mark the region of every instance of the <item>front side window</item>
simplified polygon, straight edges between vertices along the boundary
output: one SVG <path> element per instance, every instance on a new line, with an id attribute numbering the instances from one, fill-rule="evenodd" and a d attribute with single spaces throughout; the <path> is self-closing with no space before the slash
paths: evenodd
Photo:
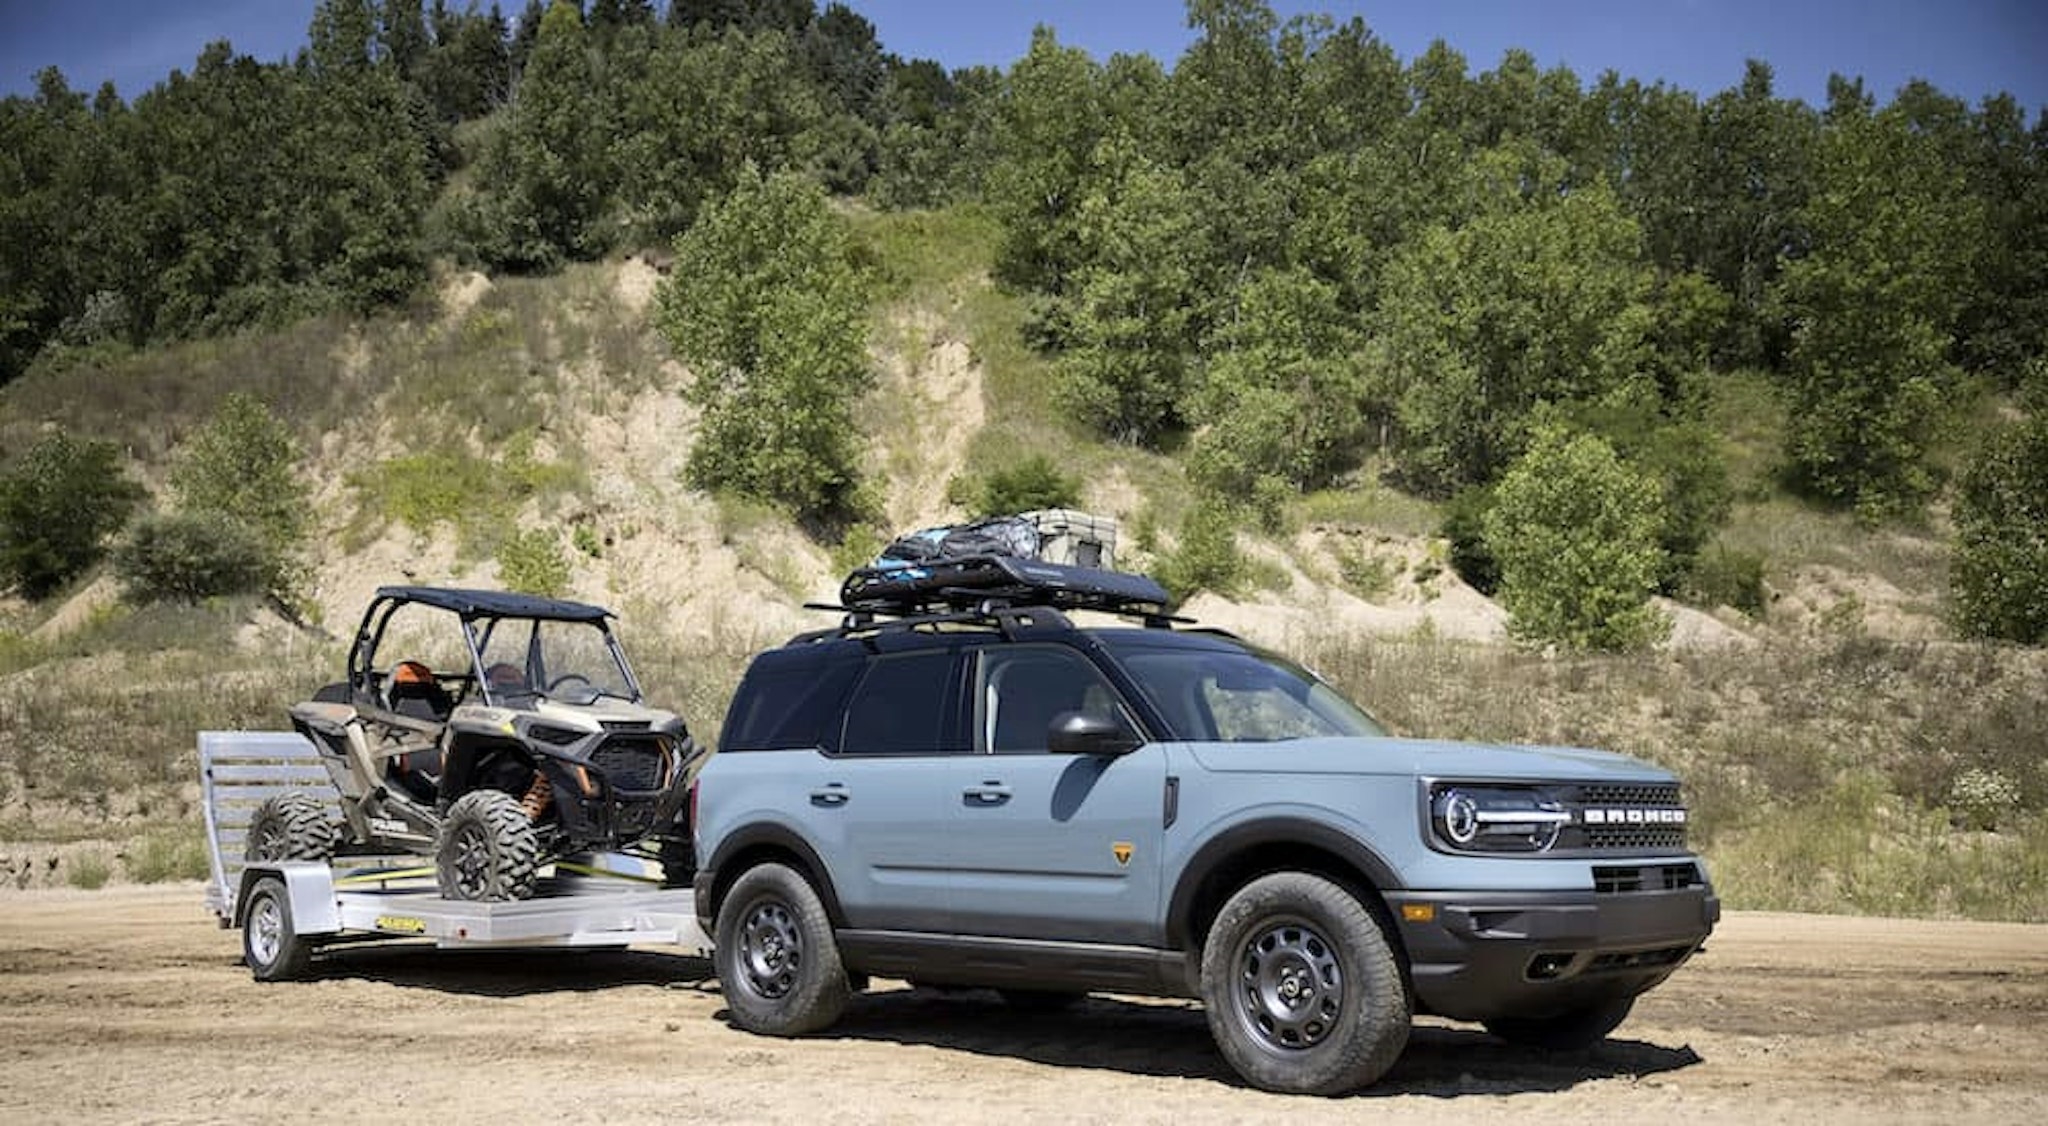
<path id="1" fill-rule="evenodd" d="M 589 704 L 602 697 L 629 700 L 638 698 L 631 681 L 609 643 L 605 629 L 592 622 L 522 619 L 485 619 L 474 623 L 483 669 L 484 690 L 495 704 L 519 706 L 540 698 L 571 704 Z"/>
<path id="2" fill-rule="evenodd" d="M 982 747 L 996 753 L 1047 751 L 1051 726 L 1063 713 L 1074 712 L 1097 716 L 1130 727 L 1116 692 L 1100 671 L 1081 654 L 1064 646 L 1007 646 L 983 650 L 979 682 L 979 731 Z"/>
<path id="3" fill-rule="evenodd" d="M 1263 742 L 1327 736 L 1385 736 L 1385 729 L 1308 671 L 1278 658 L 1252 652 L 1160 648 L 1125 653 L 1122 664 L 1158 708 L 1178 739 L 1199 742 Z"/>

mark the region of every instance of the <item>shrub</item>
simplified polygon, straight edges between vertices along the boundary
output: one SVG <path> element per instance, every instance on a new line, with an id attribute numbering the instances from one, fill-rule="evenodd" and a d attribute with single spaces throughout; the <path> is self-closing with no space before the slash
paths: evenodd
<path id="1" fill-rule="evenodd" d="M 554 535 L 544 529 L 527 529 L 512 533 L 499 546 L 495 555 L 499 571 L 499 582 L 505 589 L 550 597 L 558 596 L 566 590 L 570 577 L 569 565 Z"/>
<path id="2" fill-rule="evenodd" d="M 1951 583 L 1958 626 L 1967 635 L 2035 644 L 2048 643 L 2048 413 L 2036 413 L 2027 421 L 1996 436 L 1966 471 L 1953 513 L 1956 527 Z"/>
<path id="3" fill-rule="evenodd" d="M 2021 807 L 2021 789 L 2014 780 L 1997 770 L 1972 767 L 1962 771 L 1952 783 L 1948 797 L 1953 816 L 1958 822 L 1966 827 L 1989 831 L 1997 829 L 2002 820 L 2009 817 Z"/>
<path id="4" fill-rule="evenodd" d="M 1501 566 L 1501 600 L 1510 615 L 1510 632 L 1520 638 L 1578 649 L 1624 650 L 1644 646 L 1668 632 L 1670 622 L 1647 603 L 1664 564 L 1657 537 L 1662 523 L 1662 501 L 1657 483 L 1627 467 L 1604 440 L 1548 426 L 1539 431 L 1529 451 L 1510 468 L 1497 487 L 1494 507 L 1483 519 L 1485 534 Z"/>
<path id="5" fill-rule="evenodd" d="M 989 473 L 979 478 L 968 478 L 962 481 L 954 500 L 970 510 L 976 519 L 1035 510 L 1076 507 L 1080 504 L 1081 486 L 1079 478 L 1067 476 L 1045 454 L 1035 454 L 1021 462 Z"/>
<path id="6" fill-rule="evenodd" d="M 122 525 L 143 492 L 117 468 L 115 448 L 109 443 L 79 440 L 58 429 L 38 441 L 0 479 L 0 578 L 31 599 L 42 599 L 101 559 L 105 538 Z"/>
<path id="7" fill-rule="evenodd" d="M 308 502 L 307 490 L 294 473 L 299 451 L 289 428 L 253 396 L 238 392 L 225 397 L 211 419 L 184 443 L 168 482 L 182 512 L 240 526 L 261 551 L 261 587 L 281 596 L 288 596 L 296 584 L 299 552 L 305 533 Z"/>
<path id="8" fill-rule="evenodd" d="M 72 887 L 84 890 L 97 890 L 105 886 L 112 876 L 112 866 L 110 860 L 103 852 L 95 850 L 76 854 L 65 865 L 65 881 Z"/>
<path id="9" fill-rule="evenodd" d="M 180 601 L 189 603 L 215 596 L 263 590 L 271 571 L 265 547 L 247 527 L 210 511 L 151 515 L 138 522 L 114 551 L 111 563 L 134 602 Z"/>
<path id="10" fill-rule="evenodd" d="M 203 879 L 209 874 L 209 860 L 205 839 L 196 826 L 184 825 L 153 832 L 132 842 L 126 851 L 125 866 L 128 877 L 136 882 L 146 884 L 177 880 Z"/>
<path id="11" fill-rule="evenodd" d="M 1763 613 L 1765 605 L 1764 571 L 1765 557 L 1759 553 L 1717 546 L 1698 556 L 1691 569 L 1682 592 L 1686 600 L 1707 607 L 1726 605 L 1755 617 Z"/>
<path id="12" fill-rule="evenodd" d="M 1484 521 L 1493 504 L 1493 491 L 1486 487 L 1473 487 L 1456 493 L 1445 506 L 1440 534 L 1449 542 L 1448 562 L 1462 579 L 1480 593 L 1491 596 L 1497 591 L 1500 581 L 1500 565 L 1486 539 Z"/>
<path id="13" fill-rule="evenodd" d="M 1177 547 L 1161 559 L 1156 569 L 1156 576 L 1178 603 L 1203 590 L 1230 597 L 1243 585 L 1247 572 L 1247 562 L 1236 544 L 1236 531 L 1241 521 L 1236 507 L 1220 501 L 1206 500 L 1191 510 L 1183 520 Z"/>

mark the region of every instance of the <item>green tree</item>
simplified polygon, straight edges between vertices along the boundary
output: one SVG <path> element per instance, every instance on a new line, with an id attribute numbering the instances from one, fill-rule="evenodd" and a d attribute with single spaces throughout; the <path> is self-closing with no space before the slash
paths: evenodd
<path id="1" fill-rule="evenodd" d="M 0 578 L 30 599 L 43 599 L 102 558 L 105 538 L 122 525 L 143 492 L 121 473 L 112 444 L 78 439 L 59 429 L 40 439 L 0 476 Z"/>
<path id="2" fill-rule="evenodd" d="M 949 499 L 970 509 L 975 519 L 1046 509 L 1073 508 L 1081 502 L 1081 483 L 1079 478 L 1063 473 L 1049 457 L 1043 454 L 1034 454 L 1020 462 L 991 471 L 983 477 L 957 479 L 957 488 L 948 491 L 965 494 Z"/>
<path id="3" fill-rule="evenodd" d="M 1004 229 L 997 262 L 997 275 L 1016 286 L 1052 293 L 1064 292 L 1078 257 L 1074 245 L 1074 227 L 1087 182 L 1090 162 L 1105 132 L 1105 115 L 1095 90 L 1099 69 L 1081 49 L 1061 46 L 1050 27 L 1036 27 L 1027 54 L 1010 69 L 997 109 L 998 155 L 989 177 L 988 198 Z"/>
<path id="4" fill-rule="evenodd" d="M 169 476 L 170 490 L 182 514 L 215 518 L 243 529 L 261 549 L 263 589 L 288 601 L 293 597 L 303 564 L 300 555 L 306 532 L 309 503 L 306 487 L 295 473 L 300 451 L 290 429 L 254 397 L 240 392 L 227 395 L 209 421 L 184 441 Z"/>
<path id="5" fill-rule="evenodd" d="M 846 514 L 856 482 L 858 447 L 850 408 L 871 379 L 865 348 L 868 303 L 864 277 L 855 265 L 848 231 L 815 184 L 791 172 L 767 177 L 749 169 L 729 196 L 708 206 L 696 226 L 676 240 L 675 269 L 658 293 L 657 324 L 676 352 L 696 372 L 686 394 L 705 411 L 703 429 L 689 457 L 688 476 L 698 487 L 735 492 L 782 505 L 805 518 L 830 519 Z"/>
<path id="6" fill-rule="evenodd" d="M 1072 242 L 1086 254 L 1073 273 L 1069 346 L 1057 367 L 1056 397 L 1069 413 L 1116 440 L 1150 444 L 1180 425 L 1195 334 L 1192 321 L 1194 266 L 1200 252 L 1190 197 L 1178 174 L 1142 156 L 1128 136 L 1106 140 L 1097 151 L 1092 185 L 1072 221 Z"/>
<path id="7" fill-rule="evenodd" d="M 1561 193 L 1562 162 L 1520 149 L 1491 150 L 1474 168 L 1472 190 L 1480 211 L 1461 228 L 1431 227 L 1414 240 L 1390 263 L 1376 316 L 1375 394 L 1390 405 L 1402 431 L 1401 466 L 1417 483 L 1445 493 L 1493 479 L 1525 446 L 1536 406 L 1591 401 L 1613 394 L 1639 376 L 1651 360 L 1650 272 L 1641 264 L 1640 230 L 1603 185 Z"/>
<path id="8" fill-rule="evenodd" d="M 566 592 L 571 577 L 569 564 L 556 535 L 548 530 L 536 528 L 516 531 L 500 543 L 495 553 L 499 583 L 504 589 L 548 597 L 558 597 Z"/>
<path id="9" fill-rule="evenodd" d="M 1853 506 L 1868 519 L 1910 509 L 1934 487 L 1927 457 L 1956 376 L 1946 356 L 1979 221 L 1973 200 L 1962 190 L 1961 171 L 1949 165 L 1926 136 L 1914 133 L 1900 114 L 1844 111 L 1830 125 L 1818 150 L 1818 190 L 1801 213 L 1814 251 L 1785 266 L 1776 296 L 1796 328 L 1787 373 L 1793 403 L 1787 430 L 1788 457 L 1803 486 L 1822 498 Z"/>
<path id="10" fill-rule="evenodd" d="M 1953 510 L 1956 533 L 1950 583 L 1957 622 L 1966 635 L 2038 645 L 2048 644 L 2048 414 L 2039 412 L 1993 437 L 1965 472 Z"/>
<path id="11" fill-rule="evenodd" d="M 530 56 L 526 57 L 508 122 L 483 160 L 483 179 L 488 188 L 476 220 L 485 257 L 497 265 L 526 269 L 549 268 L 567 259 L 587 259 L 603 251 L 608 241 L 599 221 L 613 181 L 609 158 L 609 132 L 603 112 L 602 87 L 577 4 L 555 0 L 541 19 Z"/>
<path id="12" fill-rule="evenodd" d="M 1662 516 L 1660 491 L 1655 481 L 1630 469 L 1604 440 L 1548 426 L 1537 432 L 1528 451 L 1502 476 L 1484 520 L 1485 537 L 1500 567 L 1499 598 L 1510 614 L 1509 632 L 1520 639 L 1578 649 L 1627 650 L 1657 641 L 1669 630 L 1669 621 L 1647 602 L 1664 567 L 1658 537 Z"/>
<path id="13" fill-rule="evenodd" d="M 1299 269 L 1261 273 L 1243 288 L 1228 319 L 1218 327 L 1204 351 L 1211 357 L 1195 400 L 1194 419 L 1202 428 L 1194 438 L 1192 468 L 1197 481 L 1223 494 L 1254 499 L 1268 520 L 1277 518 L 1279 497 L 1325 484 L 1357 456 L 1363 424 L 1364 381 L 1355 336 L 1339 308 L 1337 288 Z"/>

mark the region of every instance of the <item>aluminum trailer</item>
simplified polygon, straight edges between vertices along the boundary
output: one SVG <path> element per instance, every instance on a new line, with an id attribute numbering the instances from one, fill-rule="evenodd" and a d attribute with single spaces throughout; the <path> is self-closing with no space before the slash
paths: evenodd
<path id="1" fill-rule="evenodd" d="M 201 732 L 198 739 L 203 805 L 212 868 L 205 901 L 223 928 L 241 927 L 245 960 L 257 980 L 282 980 L 306 975 L 316 950 L 324 945 L 391 940 L 428 940 L 443 948 L 619 947 L 630 945 L 664 945 L 707 958 L 712 944 L 697 921 L 692 890 L 660 888 L 655 865 L 636 857 L 606 853 L 557 862 L 533 899 L 503 902 L 445 900 L 435 886 L 432 865 L 419 856 L 343 857 L 330 862 L 244 862 L 248 824 L 265 798 L 293 790 L 332 804 L 339 821 L 338 793 L 312 745 L 294 732 Z"/>

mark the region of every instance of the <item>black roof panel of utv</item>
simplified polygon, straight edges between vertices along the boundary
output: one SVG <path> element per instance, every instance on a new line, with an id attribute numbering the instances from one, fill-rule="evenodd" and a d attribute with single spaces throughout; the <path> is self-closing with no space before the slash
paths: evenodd
<path id="1" fill-rule="evenodd" d="M 611 616 L 610 610 L 595 605 L 503 591 L 415 586 L 388 586 L 377 589 L 376 598 L 418 603 L 453 612 L 464 618 L 487 617 L 536 618 L 550 620 L 599 622 Z"/>

